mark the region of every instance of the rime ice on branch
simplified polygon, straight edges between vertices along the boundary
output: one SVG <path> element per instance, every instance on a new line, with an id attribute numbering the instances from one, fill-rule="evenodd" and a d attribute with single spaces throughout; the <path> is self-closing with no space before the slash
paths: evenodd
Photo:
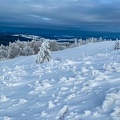
<path id="1" fill-rule="evenodd" d="M 50 45 L 49 41 L 44 41 L 41 46 L 40 48 L 40 52 L 39 50 L 36 60 L 37 65 L 38 63 L 42 63 L 48 61 L 50 61 L 51 58 L 50 53 Z"/>

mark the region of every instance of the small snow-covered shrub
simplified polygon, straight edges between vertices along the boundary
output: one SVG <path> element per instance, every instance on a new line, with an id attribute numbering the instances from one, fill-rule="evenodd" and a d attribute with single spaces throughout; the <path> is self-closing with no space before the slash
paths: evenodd
<path id="1" fill-rule="evenodd" d="M 110 114 L 112 116 L 113 120 L 120 120 L 120 107 L 118 106 L 117 105 L 114 109 L 114 112 Z"/>
<path id="2" fill-rule="evenodd" d="M 64 120 L 64 118 L 68 111 L 68 106 L 63 106 L 63 107 L 59 112 L 56 118 L 56 120 Z"/>
<path id="3" fill-rule="evenodd" d="M 120 106 L 119 108 L 120 104 L 120 91 L 116 92 L 109 93 L 107 94 L 104 101 L 103 102 L 102 107 L 102 111 L 105 113 L 109 113 L 112 118 L 112 120 L 119 120 L 120 116 Z"/>
<path id="4" fill-rule="evenodd" d="M 6 116 L 2 117 L 1 118 L 0 116 L 1 120 L 12 120 L 10 117 Z"/>
<path id="5" fill-rule="evenodd" d="M 10 99 L 5 96 L 5 95 L 1 95 L 3 96 L 0 96 L 0 102 L 6 102 Z"/>
<path id="6" fill-rule="evenodd" d="M 106 71 L 111 71 L 112 73 L 112 71 L 116 72 L 120 72 L 120 63 L 115 62 L 111 62 L 111 63 L 104 64 L 103 69 Z"/>

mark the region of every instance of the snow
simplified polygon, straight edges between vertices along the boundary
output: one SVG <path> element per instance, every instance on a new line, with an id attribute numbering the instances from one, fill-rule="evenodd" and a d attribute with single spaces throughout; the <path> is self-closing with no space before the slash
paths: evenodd
<path id="1" fill-rule="evenodd" d="M 115 41 L 107 41 L 105 42 L 91 43 L 77 47 L 64 50 L 60 51 L 52 52 L 52 61 L 40 64 L 36 64 L 35 61 L 36 55 L 28 56 L 27 57 L 23 56 L 8 60 L 0 61 L 0 120 L 89 120 L 120 120 L 120 50 L 114 50 Z"/>

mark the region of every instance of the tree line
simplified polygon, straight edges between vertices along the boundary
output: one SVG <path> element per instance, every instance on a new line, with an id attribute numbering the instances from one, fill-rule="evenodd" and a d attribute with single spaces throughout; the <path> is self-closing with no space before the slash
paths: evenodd
<path id="1" fill-rule="evenodd" d="M 58 42 L 55 40 L 46 39 L 42 38 L 39 40 L 26 41 L 22 41 L 18 40 L 14 42 L 9 42 L 9 45 L 5 46 L 1 44 L 0 47 L 0 60 L 10 59 L 14 58 L 18 56 L 27 56 L 31 55 L 38 54 L 38 53 L 40 50 L 41 46 L 44 41 L 49 41 L 49 47 L 50 45 L 49 50 L 51 51 L 55 51 L 62 50 L 64 49 L 78 46 L 89 43 L 98 42 L 106 41 L 106 39 L 102 39 L 102 38 L 101 36 L 98 40 L 98 38 L 92 38 L 94 37 L 90 38 L 89 38 L 85 40 L 81 39 L 73 39 L 71 40 L 75 42 L 72 43 L 68 42 Z"/>

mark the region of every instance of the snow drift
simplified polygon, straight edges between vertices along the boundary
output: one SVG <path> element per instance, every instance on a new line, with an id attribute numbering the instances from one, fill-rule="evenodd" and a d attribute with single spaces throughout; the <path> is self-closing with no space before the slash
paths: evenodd
<path id="1" fill-rule="evenodd" d="M 120 50 L 114 50 L 115 41 L 109 41 L 107 42 L 91 43 L 82 46 L 55 52 L 52 52 L 52 61 L 41 64 L 36 65 L 35 60 L 36 56 L 18 57 L 13 59 L 2 61 L 0 63 L 0 120 L 62 120 L 109 120 L 120 120 Z"/>

